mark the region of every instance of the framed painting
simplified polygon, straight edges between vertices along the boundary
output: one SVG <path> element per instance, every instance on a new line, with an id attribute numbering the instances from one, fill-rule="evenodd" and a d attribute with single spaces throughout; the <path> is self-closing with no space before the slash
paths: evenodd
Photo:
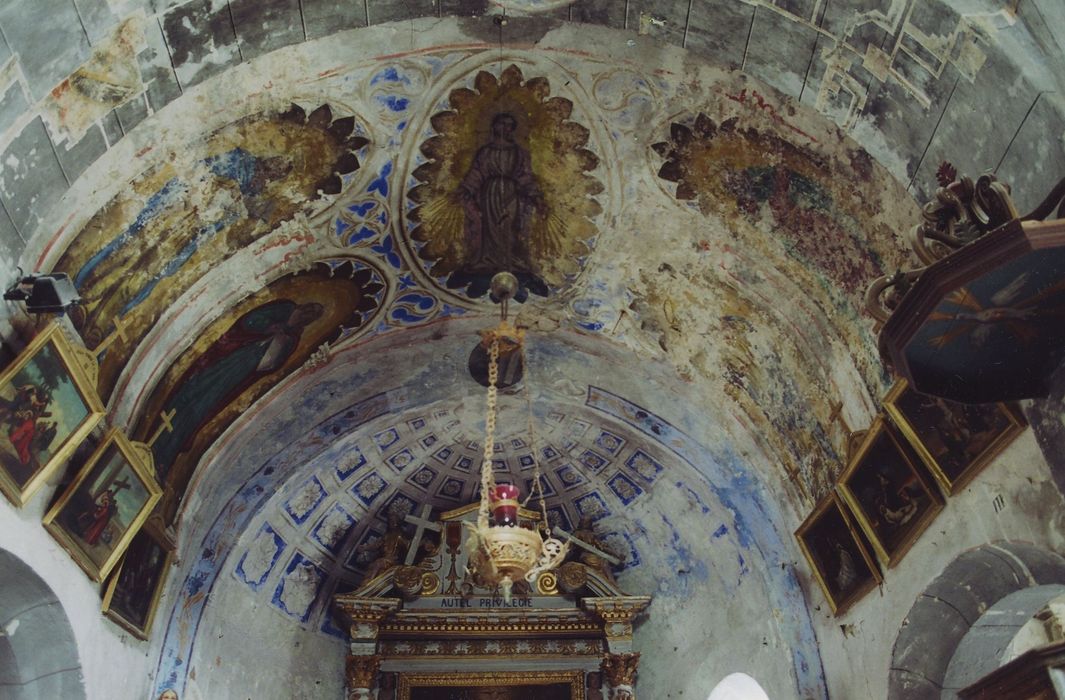
<path id="1" fill-rule="evenodd" d="M 89 352 L 70 343 L 58 324 L 53 323 L 35 337 L 14 362 L 0 374 L 0 491 L 17 506 L 23 506 L 70 456 L 103 417 L 104 409 L 95 389 L 95 359 Z"/>
<path id="2" fill-rule="evenodd" d="M 144 459 L 125 436 L 117 430 L 112 430 L 105 437 L 72 482 L 44 518 L 44 526 L 95 581 L 102 581 L 115 566 L 161 496 L 161 490 Z"/>
<path id="3" fill-rule="evenodd" d="M 1025 424 L 1019 412 L 1009 404 L 963 404 L 925 395 L 914 390 L 903 380 L 895 385 L 885 398 L 885 408 L 900 432 L 905 436 L 946 492 L 951 495 L 960 491 L 1010 443 L 1024 430 Z"/>
<path id="4" fill-rule="evenodd" d="M 880 562 L 890 568 L 897 563 L 943 507 L 943 503 L 936 489 L 922 472 L 919 461 L 902 438 L 883 417 L 877 417 L 851 461 L 839 479 L 837 489 L 870 541 Z"/>
<path id="5" fill-rule="evenodd" d="M 404 673 L 400 674 L 398 700 L 585 700 L 584 674 L 580 671 L 561 671 L 557 672 L 484 672 L 462 673 Z"/>
<path id="6" fill-rule="evenodd" d="M 115 572 L 111 577 L 106 588 L 102 610 L 106 616 L 140 639 L 147 641 L 172 558 L 173 553 L 164 540 L 157 535 L 149 524 L 135 534 Z"/>
<path id="7" fill-rule="evenodd" d="M 815 508 L 795 533 L 801 549 L 828 601 L 834 615 L 840 615 L 869 591 L 877 586 L 882 580 L 879 570 L 861 534 L 857 531 L 837 494 L 831 492 Z"/>

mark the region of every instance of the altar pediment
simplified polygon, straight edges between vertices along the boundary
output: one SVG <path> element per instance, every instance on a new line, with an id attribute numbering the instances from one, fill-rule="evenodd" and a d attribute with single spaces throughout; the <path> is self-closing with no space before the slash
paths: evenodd
<path id="1" fill-rule="evenodd" d="M 354 591 L 334 597 L 334 607 L 350 631 L 352 656 L 349 660 L 350 698 L 361 698 L 356 683 L 377 682 L 365 676 L 352 677 L 352 663 L 361 668 L 373 659 L 383 676 L 386 690 L 377 697 L 410 700 L 409 689 L 416 675 L 465 683 L 503 673 L 543 673 L 552 678 L 567 674 L 581 675 L 581 699 L 585 682 L 600 683 L 600 670 L 614 677 L 605 684 L 624 690 L 618 697 L 633 697 L 632 683 L 638 654 L 632 653 L 633 624 L 650 603 L 650 596 L 631 596 L 622 591 L 600 555 L 611 556 L 598 548 L 593 531 L 576 532 L 568 560 L 556 569 L 539 573 L 532 582 L 521 581 L 508 601 L 497 586 L 486 586 L 467 565 L 466 539 L 479 511 L 476 503 L 441 514 L 435 521 L 423 515 L 407 517 L 407 523 L 416 526 L 414 537 L 408 537 L 397 522 L 390 523 L 391 540 L 381 547 L 381 555 L 395 560 L 379 562 L 371 577 Z M 537 529 L 541 515 L 521 507 L 517 527 Z"/>

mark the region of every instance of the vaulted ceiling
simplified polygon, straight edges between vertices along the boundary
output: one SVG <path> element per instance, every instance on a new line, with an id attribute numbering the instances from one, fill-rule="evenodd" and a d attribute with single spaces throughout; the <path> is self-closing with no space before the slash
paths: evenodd
<path id="1" fill-rule="evenodd" d="M 221 649 L 200 632 L 242 606 L 268 608 L 275 622 L 242 621 L 249 633 L 292 628 L 321 645 L 335 644 L 327 597 L 358 582 L 367 564 L 359 548 L 380 533 L 389 510 L 448 509 L 473 500 L 483 425 L 483 390 L 465 370 L 477 333 L 498 316 L 470 267 L 470 209 L 459 194 L 498 112 L 513 114 L 537 193 L 521 242 L 535 294 L 513 311 L 529 331 L 529 381 L 535 436 L 527 434 L 524 396 L 503 396 L 497 470 L 526 488 L 535 456 L 544 472 L 549 512 L 565 527 L 590 514 L 625 559 L 620 581 L 634 591 L 656 591 L 658 620 L 743 591 L 744 609 L 790 610 L 769 636 L 792 655 L 769 685 L 817 695 L 825 683 L 796 574 L 790 532 L 838 474 L 848 428 L 864 427 L 890 382 L 876 358 L 872 323 L 860 311 L 868 280 L 908 263 L 902 244 L 943 158 L 970 174 L 992 169 L 1014 186 L 1021 209 L 1035 204 L 1064 161 L 1060 35 L 1065 11 L 1051 1 L 676 1 L 334 2 L 319 0 L 143 2 L 53 1 L 0 6 L 0 148 L 0 239 L 5 262 L 71 274 L 87 303 L 70 320 L 90 349 L 124 329 L 102 357 L 99 387 L 113 423 L 148 441 L 169 414 L 174 425 L 152 447 L 184 554 L 166 622 L 158 629 L 159 682 L 186 681 L 190 666 Z M 729 626 L 742 614 L 727 606 L 655 631 L 656 639 L 691 640 L 707 622 Z M 736 660 L 768 654 L 758 632 L 728 652 Z M 675 662 L 665 660 L 648 674 L 667 684 Z M 295 598 L 280 595 L 295 574 L 305 591 Z M 717 674 L 720 657 L 691 677 Z"/>

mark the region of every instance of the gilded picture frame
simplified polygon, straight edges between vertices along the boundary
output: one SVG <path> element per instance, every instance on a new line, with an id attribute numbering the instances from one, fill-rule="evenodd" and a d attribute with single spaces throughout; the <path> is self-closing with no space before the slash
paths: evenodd
<path id="1" fill-rule="evenodd" d="M 102 604 L 102 612 L 110 619 L 141 640 L 148 640 L 173 556 L 173 551 L 164 538 L 160 537 L 149 524 L 135 534 L 118 565 L 108 581 Z"/>
<path id="2" fill-rule="evenodd" d="M 1016 407 L 1005 403 L 985 404 L 962 404 L 924 395 L 913 390 L 905 380 L 899 380 L 884 399 L 884 406 L 889 416 L 927 466 L 946 494 L 953 495 L 959 492 L 1025 429 L 1026 424 Z"/>
<path id="3" fill-rule="evenodd" d="M 486 688 L 507 688 L 519 691 L 522 687 L 535 686 L 569 686 L 569 700 L 586 700 L 584 673 L 578 670 L 573 671 L 515 672 L 498 672 L 494 671 L 455 673 L 400 673 L 397 700 L 420 700 L 418 689 L 446 688 L 458 691 Z M 429 697 L 428 693 L 420 693 L 424 697 Z M 520 695 L 516 697 L 528 697 Z"/>
<path id="4" fill-rule="evenodd" d="M 90 352 L 71 343 L 57 323 L 52 323 L 35 337 L 12 364 L 0 372 L 0 490 L 17 508 L 25 505 L 71 455 L 104 417 L 104 408 L 96 390 L 96 360 Z"/>
<path id="5" fill-rule="evenodd" d="M 883 416 L 878 416 L 867 432 L 864 439 L 838 481 L 837 490 L 868 538 L 881 564 L 888 568 L 895 566 L 943 508 L 943 499 L 924 472 L 919 459 L 904 439 Z"/>
<path id="6" fill-rule="evenodd" d="M 161 490 L 146 459 L 121 431 L 112 428 L 43 519 L 44 526 L 94 581 L 101 582 L 114 567 L 161 497 Z"/>
<path id="7" fill-rule="evenodd" d="M 836 493 L 828 493 L 794 533 L 804 555 L 835 616 L 841 615 L 867 593 L 883 581 L 879 568 L 862 536 L 853 523 L 845 505 Z"/>

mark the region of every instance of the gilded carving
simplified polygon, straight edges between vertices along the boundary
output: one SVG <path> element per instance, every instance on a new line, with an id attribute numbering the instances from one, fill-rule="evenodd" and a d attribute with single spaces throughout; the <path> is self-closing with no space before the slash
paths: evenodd
<path id="1" fill-rule="evenodd" d="M 587 582 L 587 571 L 584 565 L 578 562 L 569 562 L 558 568 L 558 585 L 561 590 L 566 593 L 575 593 L 585 586 Z"/>
<path id="2" fill-rule="evenodd" d="M 636 700 L 634 687 L 636 682 L 638 665 L 640 657 L 640 652 L 619 654 L 607 654 L 601 664 L 601 670 L 611 687 L 611 700 Z"/>
<path id="3" fill-rule="evenodd" d="M 398 696 L 399 700 L 411 700 L 413 687 L 447 687 L 465 690 L 467 696 L 483 700 L 515 700 L 519 698 L 536 697 L 538 686 L 556 687 L 568 687 L 570 700 L 586 700 L 584 673 L 579 671 L 523 672 L 483 672 L 469 673 L 401 673 Z"/>
<path id="4" fill-rule="evenodd" d="M 604 644 L 598 639 L 550 639 L 520 638 L 516 639 L 466 639 L 419 641 L 397 640 L 384 640 L 379 643 L 379 652 L 384 658 L 440 657 L 468 658 L 485 657 L 494 658 L 502 656 L 547 657 L 601 656 L 604 652 Z"/>
<path id="5" fill-rule="evenodd" d="M 411 598 L 421 593 L 423 588 L 422 576 L 423 571 L 420 567 L 412 566 L 397 566 L 393 575 L 393 583 L 395 586 L 405 598 Z"/>
<path id="6" fill-rule="evenodd" d="M 381 665 L 382 657 L 378 655 L 347 655 L 346 674 L 348 688 L 353 691 L 357 689 L 372 689 L 376 684 L 376 677 Z"/>

